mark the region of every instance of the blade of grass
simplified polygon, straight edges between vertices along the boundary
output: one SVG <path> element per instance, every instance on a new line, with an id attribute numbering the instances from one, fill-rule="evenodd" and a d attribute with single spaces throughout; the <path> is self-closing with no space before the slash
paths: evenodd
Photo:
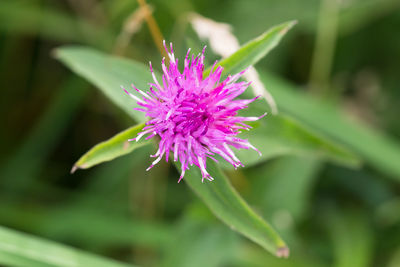
<path id="1" fill-rule="evenodd" d="M 108 259 L 85 252 L 50 241 L 45 240 L 22 233 L 2 227 L 0 227 L 0 263 L 5 264 L 8 266 L 43 266 L 84 267 L 88 266 L 109 267 L 124 267 L 133 266 Z"/>

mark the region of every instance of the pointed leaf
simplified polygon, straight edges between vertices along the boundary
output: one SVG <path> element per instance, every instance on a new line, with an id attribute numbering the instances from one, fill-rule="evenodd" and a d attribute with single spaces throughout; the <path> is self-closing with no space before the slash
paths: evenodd
<path id="1" fill-rule="evenodd" d="M 149 68 L 141 63 L 117 57 L 109 56 L 98 51 L 89 48 L 77 46 L 69 46 L 55 50 L 55 56 L 73 71 L 97 86 L 109 98 L 132 117 L 136 120 L 140 122 L 144 121 L 144 113 L 133 110 L 132 107 L 137 107 L 136 103 L 121 93 L 120 85 L 127 87 L 133 82 L 137 88 L 147 90 L 148 84 L 152 79 Z M 218 65 L 224 66 L 224 73 L 234 73 L 256 63 L 265 56 L 276 46 L 289 29 L 295 25 L 296 21 L 291 21 L 276 26 L 244 45 L 239 50 L 229 57 L 220 61 Z M 205 75 L 209 74 L 210 68 L 205 71 Z"/>
<path id="2" fill-rule="evenodd" d="M 129 128 L 117 134 L 109 139 L 98 144 L 91 149 L 82 156 L 74 165 L 71 171 L 72 173 L 77 169 L 86 169 L 103 162 L 112 160 L 118 157 L 125 155 L 142 146 L 151 143 L 143 138 L 137 142 L 135 141 L 128 141 L 128 139 L 135 138 L 144 126 L 144 124 L 140 124 Z"/>
<path id="3" fill-rule="evenodd" d="M 270 51 L 278 45 L 280 41 L 283 37 L 298 21 L 289 21 L 273 27 L 261 35 L 245 44 L 238 50 L 230 56 L 220 61 L 216 66 L 221 66 L 224 68 L 223 72 L 224 74 L 235 73 L 239 72 L 243 70 L 249 66 L 256 64 L 259 60 L 266 56 Z M 207 76 L 210 72 L 212 68 L 208 68 L 203 74 Z"/>
<path id="4" fill-rule="evenodd" d="M 228 179 L 214 162 L 209 161 L 207 165 L 207 169 L 215 181 L 202 183 L 201 174 L 199 168 L 192 168 L 186 171 L 184 180 L 189 186 L 204 202 L 217 217 L 234 230 L 242 234 L 272 253 L 280 257 L 288 257 L 289 250 L 285 243 L 276 231 L 263 219 L 253 211 L 232 186 Z M 175 165 L 179 168 L 178 164 Z"/>

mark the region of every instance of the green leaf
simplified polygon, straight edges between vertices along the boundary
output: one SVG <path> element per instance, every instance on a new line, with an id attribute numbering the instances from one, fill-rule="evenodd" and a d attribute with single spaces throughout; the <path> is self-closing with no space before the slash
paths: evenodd
<path id="1" fill-rule="evenodd" d="M 0 226 L 0 263 L 9 266 L 20 266 L 41 267 L 45 266 L 82 267 L 90 266 L 107 267 L 122 267 L 133 266 L 127 264 L 121 263 L 85 252 L 53 242 L 34 237 L 29 235 L 5 228 Z"/>
<path id="2" fill-rule="evenodd" d="M 71 171 L 73 173 L 77 169 L 86 169 L 103 162 L 109 161 L 121 156 L 125 155 L 140 147 L 150 143 L 150 141 L 148 141 L 143 138 L 137 142 L 135 141 L 128 141 L 128 139 L 135 138 L 144 126 L 144 124 L 140 124 L 129 128 L 117 134 L 111 138 L 98 144 L 91 149 L 82 156 L 74 165 Z"/>
<path id="3" fill-rule="evenodd" d="M 254 129 L 249 132 L 242 133 L 239 137 L 249 139 L 253 145 L 259 149 L 262 154 L 261 158 L 255 151 L 242 149 L 235 152 L 247 168 L 248 167 L 268 159 L 283 155 L 302 155 L 327 159 L 350 167 L 359 166 L 359 159 L 342 147 L 309 131 L 290 118 L 282 116 L 272 116 L 267 119 L 253 124 Z M 138 133 L 144 127 L 144 123 L 127 129 L 123 131 L 111 138 L 96 145 L 82 156 L 74 165 L 72 171 L 73 172 L 77 169 L 87 169 L 99 164 L 127 154 L 142 146 L 151 143 L 143 138 L 137 142 L 129 142 L 128 139 L 136 137 Z M 233 168 L 230 164 L 221 159 L 221 163 L 224 168 Z"/>
<path id="4" fill-rule="evenodd" d="M 220 61 L 217 65 L 224 67 L 223 74 L 236 73 L 241 71 L 250 66 L 255 64 L 264 57 L 274 48 L 278 45 L 280 41 L 283 37 L 298 21 L 289 21 L 273 27 L 261 35 L 245 44 L 238 50 L 230 56 Z M 204 76 L 208 76 L 211 70 L 211 67 L 204 71 Z"/>
<path id="5" fill-rule="evenodd" d="M 138 105 L 119 88 L 121 84 L 126 85 L 133 81 L 138 88 L 147 88 L 147 82 L 152 79 L 150 73 L 144 65 L 128 60 L 106 55 L 88 48 L 76 47 L 67 47 L 56 50 L 56 56 L 80 75 L 96 85 L 118 106 L 128 113 L 133 118 L 139 121 L 144 121 L 143 113 L 131 109 Z M 319 156 L 352 166 L 357 164 L 357 159 L 343 148 L 332 142 L 320 135 L 316 135 L 303 127 L 296 122 L 287 118 L 268 116 L 260 129 L 246 133 L 242 136 L 249 138 L 263 153 L 263 157 L 261 159 L 258 154 L 251 151 L 242 150 L 237 153 L 243 159 L 245 164 L 255 164 L 263 160 L 285 154 L 305 154 Z M 272 40 L 278 38 L 284 29 L 288 30 L 293 22 L 278 26 L 265 35 L 268 36 L 273 35 Z M 255 107 L 254 102 L 246 112 L 254 115 L 265 112 L 264 106 Z M 259 55 L 253 51 L 260 51 L 255 48 L 251 50 L 254 46 L 249 43 L 248 56 L 253 57 L 252 62 L 259 59 Z M 229 65 L 242 64 L 237 62 L 235 54 L 223 61 Z M 259 37 L 260 40 L 265 40 L 270 45 L 264 46 L 264 52 L 271 48 L 271 39 Z M 122 150 L 123 146 L 114 146 L 122 151 L 119 152 L 115 151 L 114 156 L 126 154 Z M 88 168 L 103 161 L 99 161 L 85 166 Z M 100 151 L 95 154 L 96 158 L 101 158 Z M 259 43 L 259 39 L 255 39 L 255 44 Z M 78 162 L 78 167 L 84 162 Z M 131 93 L 135 94 L 135 90 L 131 90 Z M 135 135 L 130 135 L 130 139 Z"/>
<path id="6" fill-rule="evenodd" d="M 262 80 L 268 83 L 270 92 L 274 95 L 276 101 L 282 114 L 286 114 L 294 118 L 316 131 L 321 133 L 335 141 L 342 144 L 367 161 L 372 166 L 398 180 L 400 179 L 400 166 L 399 162 L 400 154 L 400 144 L 385 134 L 365 125 L 359 121 L 353 119 L 337 106 L 331 103 L 320 99 L 316 99 L 300 91 L 293 85 L 272 74 L 265 73 L 261 73 Z"/>
<path id="7" fill-rule="evenodd" d="M 148 86 L 148 82 L 152 81 L 151 73 L 145 65 L 134 61 L 107 55 L 95 50 L 88 48 L 76 46 L 58 48 L 55 52 L 55 56 L 73 71 L 95 85 L 109 98 L 132 117 L 139 122 L 144 122 L 144 113 L 133 110 L 134 107 L 138 107 L 135 100 L 134 101 L 121 92 L 120 86 L 129 87 L 132 82 L 138 88 L 147 90 Z M 233 73 L 246 67 L 256 63 L 275 47 L 286 33 L 297 21 L 290 21 L 274 27 L 258 37 L 243 46 L 236 52 L 228 58 L 221 60 L 218 65 L 224 66 L 224 73 Z M 134 94 L 139 95 L 133 90 L 129 90 Z M 211 70 L 207 69 L 205 75 Z"/>
<path id="8" fill-rule="evenodd" d="M 201 175 L 197 168 L 187 171 L 185 178 L 190 187 L 198 194 L 212 211 L 224 222 L 268 250 L 279 255 L 286 253 L 286 246 L 284 243 L 271 227 L 251 210 L 241 197 L 237 193 L 226 178 L 211 161 L 208 168 L 213 176 L 217 180 L 212 183 L 205 185 L 201 183 Z M 140 129 L 144 126 L 142 125 L 129 129 L 114 137 L 100 144 L 87 153 L 87 155 L 94 155 L 95 161 L 88 161 L 100 163 L 95 160 L 103 158 L 103 151 L 108 150 L 103 148 L 112 147 L 110 155 L 117 156 L 123 154 L 123 145 L 129 137 L 125 133 L 131 133 L 130 129 Z M 84 156 L 78 161 L 77 166 L 82 166 L 78 163 L 83 162 L 86 157 Z M 113 139 L 118 140 L 116 143 Z M 223 212 L 219 212 L 222 208 Z"/>
<path id="9" fill-rule="evenodd" d="M 185 178 L 190 187 L 199 195 L 209 208 L 225 223 L 240 233 L 246 236 L 266 249 L 279 256 L 284 256 L 288 255 L 288 249 L 283 241 L 270 225 L 255 213 L 238 194 L 230 184 L 228 180 L 213 163 L 209 163 L 210 173 L 216 178 L 215 182 L 205 185 L 201 183 L 201 175 L 197 168 L 188 171 Z M 143 65 L 131 61 L 109 56 L 86 48 L 71 47 L 56 50 L 56 56 L 74 71 L 96 85 L 116 104 L 134 118 L 140 121 L 144 120 L 142 113 L 133 111 L 136 104 L 119 90 L 120 84 L 125 85 L 133 80 L 138 88 L 147 88 L 147 82 L 151 81 L 150 72 L 145 70 Z M 275 29 L 277 36 L 269 41 L 269 45 L 261 45 L 263 38 L 257 39 L 239 54 L 250 57 L 247 61 L 238 60 L 237 54 L 233 57 L 233 61 L 225 61 L 227 65 L 227 70 L 246 64 L 254 63 L 267 53 L 293 23 Z M 121 154 L 117 151 L 123 148 L 120 142 L 112 154 L 113 156 Z M 102 146 L 106 147 L 110 144 L 106 141 Z M 101 148 L 95 152 L 101 156 Z M 78 165 L 82 166 L 82 162 L 78 161 Z M 118 140 L 123 142 L 123 138 Z M 119 143 L 110 141 L 110 143 Z"/>
<path id="10" fill-rule="evenodd" d="M 143 113 L 132 109 L 138 106 L 136 101 L 130 98 L 121 88 L 122 85 L 128 90 L 133 82 L 137 88 L 143 89 L 148 88 L 148 83 L 152 81 L 151 74 L 149 68 L 142 64 L 131 60 L 110 56 L 90 48 L 76 46 L 74 47 L 66 47 L 55 50 L 55 56 L 77 74 L 86 79 L 90 82 L 98 87 L 112 102 L 122 109 L 134 119 L 139 122 L 144 122 L 145 118 Z M 135 90 L 131 89 L 131 93 L 141 97 Z"/>
<path id="11" fill-rule="evenodd" d="M 214 162 L 208 161 L 207 168 L 211 176 L 216 179 L 211 182 L 202 183 L 202 177 L 199 168 L 192 168 L 186 171 L 184 180 L 194 192 L 198 195 L 214 214 L 217 217 L 232 229 L 240 233 L 261 246 L 270 252 L 278 256 L 287 256 L 289 252 L 288 248 L 277 232 L 263 219 L 253 211 L 232 186 L 228 179 Z M 177 169 L 180 166 L 176 163 Z"/>
<path id="12" fill-rule="evenodd" d="M 248 167 L 278 156 L 285 155 L 292 155 L 305 156 L 327 160 L 350 167 L 357 167 L 361 164 L 358 157 L 341 145 L 313 131 L 288 116 L 278 115 L 276 116 L 268 116 L 261 120 L 251 124 L 254 128 L 249 131 L 246 131 L 239 135 L 241 138 L 248 139 L 262 154 L 261 158 L 254 150 L 236 150 L 235 153 L 247 168 Z M 254 113 L 255 108 L 249 108 L 249 111 L 254 114 L 260 114 L 262 111 Z M 231 165 L 222 160 L 224 167 L 231 168 Z"/>
<path id="13" fill-rule="evenodd" d="M 81 247 L 101 249 L 113 246 L 135 246 L 158 249 L 171 240 L 173 236 L 170 225 L 155 221 L 145 220 L 125 212 L 125 208 L 128 204 L 125 192 L 128 184 L 132 182 L 127 178 L 132 177 L 132 173 L 144 173 L 148 163 L 151 145 L 137 150 L 133 153 L 96 168 L 94 172 L 88 173 L 89 176 L 80 191 L 69 192 L 57 188 L 39 185 L 35 185 L 31 190 L 45 198 L 54 198 L 56 193 L 59 199 L 68 199 L 68 203 L 61 203 L 51 206 L 45 206 L 41 203 L 31 202 L 27 205 L 26 200 L 13 198 L 2 198 L 0 205 L 0 221 L 5 225 L 12 225 L 17 228 L 51 240 L 67 240 L 72 244 L 77 244 Z M 139 174 L 138 179 L 142 180 Z"/>
<path id="14" fill-rule="evenodd" d="M 147 220 L 128 217 L 111 208 L 99 208 L 98 206 L 103 207 L 108 204 L 100 199 L 103 195 L 99 195 L 96 203 L 93 196 L 93 204 L 83 203 L 74 203 L 67 205 L 59 205 L 55 208 L 44 208 L 39 205 L 30 205 L 27 208 L 23 203 L 8 202 L 3 201 L 0 205 L 0 218 L 3 223 L 14 226 L 50 239 L 65 240 L 87 247 L 94 247 L 127 246 L 131 245 L 142 246 L 149 248 L 159 248 L 167 243 L 173 236 L 168 225 Z"/>

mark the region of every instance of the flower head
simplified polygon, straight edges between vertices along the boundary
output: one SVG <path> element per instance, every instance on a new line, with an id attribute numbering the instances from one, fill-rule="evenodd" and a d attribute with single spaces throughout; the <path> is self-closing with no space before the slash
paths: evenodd
<path id="1" fill-rule="evenodd" d="M 213 156 L 218 154 L 235 167 L 244 166 L 236 156 L 231 147 L 238 149 L 253 149 L 262 154 L 247 140 L 236 137 L 242 129 L 248 130 L 252 127 L 245 125 L 243 121 L 255 121 L 266 115 L 258 117 L 243 117 L 237 116 L 238 111 L 244 108 L 259 97 L 251 99 L 235 99 L 246 90 L 250 83 L 238 80 L 245 71 L 227 77 L 224 81 L 220 81 L 223 68 L 219 66 L 215 68 L 217 61 L 213 66 L 209 76 L 203 77 L 204 66 L 203 62 L 205 49 L 195 58 L 193 54 L 189 59 L 190 49 L 188 51 L 185 59 L 183 73 L 178 70 L 178 59 L 175 59 L 171 43 L 168 51 L 164 41 L 164 46 L 168 54 L 170 61 L 168 69 L 165 63 L 165 57 L 162 61 L 162 83 L 158 82 L 150 62 L 150 69 L 155 83 L 150 83 L 150 91 L 146 93 L 132 85 L 133 88 L 143 96 L 141 99 L 125 90 L 141 107 L 135 109 L 145 113 L 150 118 L 143 129 L 136 137 L 128 141 L 137 141 L 147 134 L 146 140 L 157 135 L 160 139 L 158 151 L 151 157 L 157 157 L 147 170 L 149 170 L 165 156 L 166 162 L 172 152 L 174 161 L 180 161 L 182 172 L 178 182 L 183 178 L 186 170 L 194 164 L 200 168 L 202 175 L 202 179 L 214 180 L 206 170 L 206 162 L 207 158 L 217 161 Z"/>

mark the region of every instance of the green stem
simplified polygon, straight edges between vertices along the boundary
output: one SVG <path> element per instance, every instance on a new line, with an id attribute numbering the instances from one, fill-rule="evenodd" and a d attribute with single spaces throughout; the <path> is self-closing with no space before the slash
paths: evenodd
<path id="1" fill-rule="evenodd" d="M 337 36 L 338 19 L 339 9 L 339 0 L 322 0 L 320 9 L 316 40 L 310 75 L 310 86 L 312 92 L 321 95 L 326 94 L 328 89 L 332 66 Z"/>

